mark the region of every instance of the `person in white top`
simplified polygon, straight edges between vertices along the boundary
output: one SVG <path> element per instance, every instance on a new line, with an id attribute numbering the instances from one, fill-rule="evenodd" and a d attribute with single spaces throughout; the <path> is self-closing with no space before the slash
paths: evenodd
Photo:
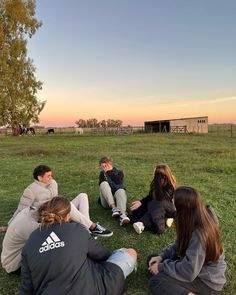
<path id="1" fill-rule="evenodd" d="M 1 260 L 2 267 L 4 268 L 7 273 L 13 273 L 20 274 L 21 262 L 21 253 L 24 246 L 30 235 L 34 230 L 38 228 L 39 225 L 38 220 L 38 212 L 35 207 L 26 207 L 19 212 L 14 218 L 9 225 L 6 233 L 4 237 L 2 245 Z"/>
<path id="2" fill-rule="evenodd" d="M 44 203 L 52 199 L 53 197 L 58 196 L 58 187 L 57 183 L 53 178 L 52 174 L 52 170 L 49 166 L 43 165 L 39 165 L 34 169 L 33 174 L 34 182 L 27 187 L 24 191 L 20 199 L 19 204 L 16 210 L 8 224 L 10 224 L 16 215 L 24 208 L 32 206 L 38 208 Z M 83 224 L 86 228 L 90 230 L 92 234 L 98 236 L 107 237 L 112 236 L 113 232 L 91 221 L 89 214 L 89 206 L 88 197 L 86 193 L 81 193 L 71 201 L 71 211 L 70 213 L 72 221 Z"/>

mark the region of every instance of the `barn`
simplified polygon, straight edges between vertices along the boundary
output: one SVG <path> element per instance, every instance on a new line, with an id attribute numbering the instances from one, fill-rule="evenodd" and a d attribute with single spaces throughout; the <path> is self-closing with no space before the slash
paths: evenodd
<path id="1" fill-rule="evenodd" d="M 144 122 L 144 127 L 146 132 L 160 132 L 181 133 L 208 133 L 208 116 L 204 116 L 200 117 L 184 118 L 174 119 L 164 120 L 148 121 Z"/>

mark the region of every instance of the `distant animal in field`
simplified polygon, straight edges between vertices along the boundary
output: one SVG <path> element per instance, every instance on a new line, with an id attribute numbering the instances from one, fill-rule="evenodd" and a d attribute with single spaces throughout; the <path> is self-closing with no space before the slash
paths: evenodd
<path id="1" fill-rule="evenodd" d="M 34 127 L 26 127 L 23 125 L 19 124 L 19 135 L 34 135 L 36 134 L 35 131 Z"/>
<path id="2" fill-rule="evenodd" d="M 54 128 L 49 128 L 51 129 L 48 129 L 46 134 L 54 134 L 55 133 Z"/>
<path id="3" fill-rule="evenodd" d="M 83 128 L 79 127 L 75 127 L 75 133 L 78 134 L 83 134 Z"/>
<path id="4" fill-rule="evenodd" d="M 36 135 L 34 134 L 36 134 L 35 131 L 34 127 L 28 127 L 30 128 L 26 128 L 26 134 Z"/>

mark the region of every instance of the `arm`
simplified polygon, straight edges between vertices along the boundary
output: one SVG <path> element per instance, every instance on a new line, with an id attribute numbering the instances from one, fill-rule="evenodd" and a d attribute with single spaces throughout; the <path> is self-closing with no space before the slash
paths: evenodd
<path id="1" fill-rule="evenodd" d="M 163 272 L 171 277 L 181 281 L 191 282 L 197 277 L 201 270 L 205 261 L 205 248 L 202 242 L 202 238 L 199 231 L 192 232 L 193 233 L 184 257 L 178 260 L 174 260 L 166 258 L 163 262 L 158 265 L 158 271 Z M 165 256 L 165 251 L 164 254 Z"/>
<path id="2" fill-rule="evenodd" d="M 18 210 L 20 211 L 25 208 L 28 207 L 30 207 L 33 203 L 35 198 L 34 194 L 32 190 L 28 188 L 26 188 L 23 193 L 23 194 L 20 199 L 19 205 L 18 206 Z"/>
<path id="3" fill-rule="evenodd" d="M 115 172 L 112 177 L 112 179 L 115 183 L 119 185 L 119 184 L 123 184 L 124 174 L 122 170 L 119 170 L 115 168 Z"/>
<path id="4" fill-rule="evenodd" d="M 174 258 L 176 255 L 176 243 L 173 243 L 170 247 L 165 249 L 163 252 L 159 253 L 154 253 L 150 254 L 147 258 L 147 264 L 149 267 L 151 263 L 152 265 L 152 261 L 154 261 L 156 259 L 160 262 L 166 259 L 174 259 Z M 158 257 L 159 257 L 158 260 L 157 257 Z M 152 259 L 154 258 L 154 260 Z"/>
<path id="5" fill-rule="evenodd" d="M 139 200 L 135 200 L 137 201 L 133 201 L 131 204 L 130 210 L 133 211 L 139 208 L 142 204 Z"/>
<path id="6" fill-rule="evenodd" d="M 27 188 L 26 188 L 23 193 L 21 197 L 17 208 L 13 215 L 13 216 L 9 222 L 10 223 L 15 216 L 26 207 L 30 207 L 33 203 L 35 198 L 34 194 L 31 189 Z"/>
<path id="7" fill-rule="evenodd" d="M 88 256 L 91 260 L 98 261 L 104 261 L 111 255 L 110 251 L 109 251 L 105 248 L 98 242 L 93 238 L 90 236 L 89 235 L 88 246 Z"/>
<path id="8" fill-rule="evenodd" d="M 58 186 L 57 182 L 53 179 L 52 180 L 51 185 L 52 189 L 51 187 L 52 191 L 52 193 L 53 197 L 58 196 Z"/>
<path id="9" fill-rule="evenodd" d="M 149 194 L 144 198 L 140 200 L 141 204 L 147 206 L 148 203 L 153 200 L 152 195 L 151 197 L 151 192 L 149 192 Z"/>
<path id="10" fill-rule="evenodd" d="M 25 295 L 29 294 L 29 295 L 33 294 L 33 286 L 32 279 L 30 273 L 29 267 L 28 266 L 25 251 L 25 247 L 22 252 L 22 257 L 21 274 L 21 279 L 22 277 L 20 288 L 19 286 L 19 291 L 18 295 Z"/>
<path id="11" fill-rule="evenodd" d="M 106 177 L 105 176 L 105 172 L 103 171 L 101 171 L 99 175 L 99 186 L 103 181 L 107 181 Z"/>

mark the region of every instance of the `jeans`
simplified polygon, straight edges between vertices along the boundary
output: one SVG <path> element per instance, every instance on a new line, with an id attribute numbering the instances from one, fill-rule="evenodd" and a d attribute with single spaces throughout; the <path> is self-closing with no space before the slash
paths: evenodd
<path id="1" fill-rule="evenodd" d="M 135 270 L 136 270 L 137 266 L 137 262 L 132 256 L 127 253 L 121 248 L 113 252 L 111 256 L 107 259 L 107 263 L 108 262 L 115 264 L 121 268 L 123 272 L 125 278 Z"/>

